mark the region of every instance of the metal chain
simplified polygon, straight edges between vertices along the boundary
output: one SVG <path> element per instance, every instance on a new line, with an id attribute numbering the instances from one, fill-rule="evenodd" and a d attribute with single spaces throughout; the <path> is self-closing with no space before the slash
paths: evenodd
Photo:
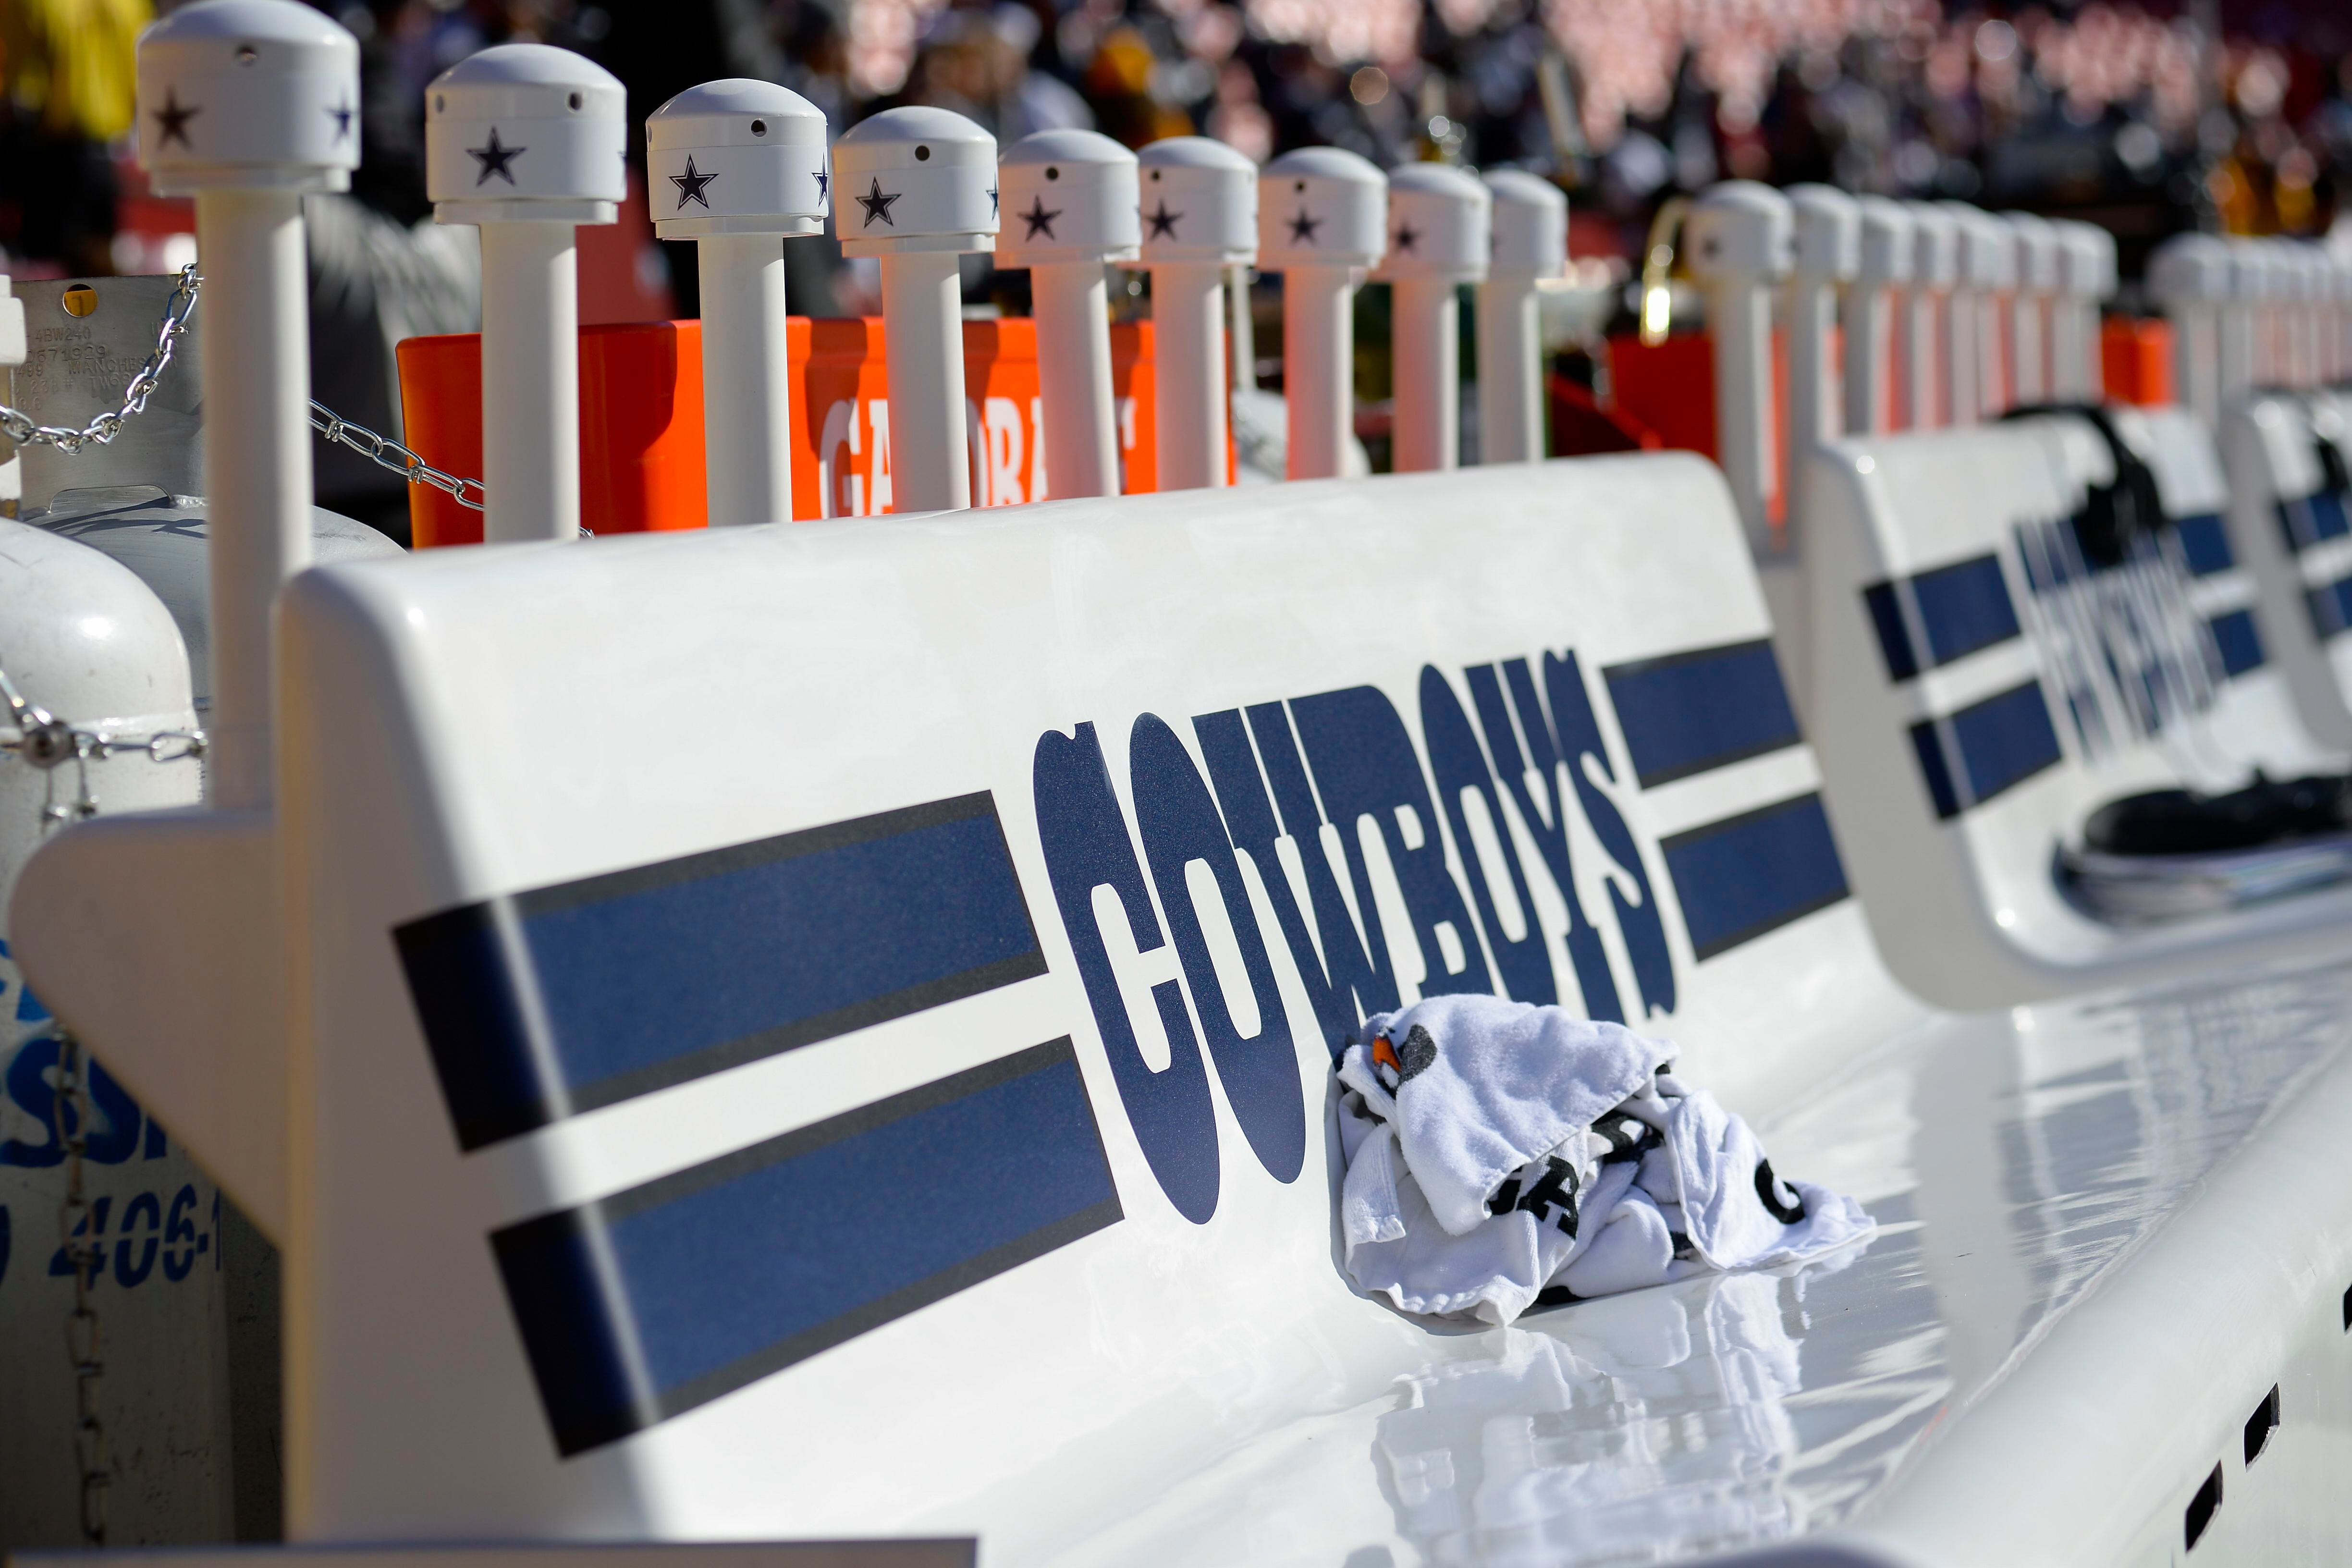
<path id="1" fill-rule="evenodd" d="M 74 1300 L 66 1321 L 66 1343 L 76 1386 L 74 1451 L 79 1480 L 79 1515 L 83 1537 L 93 1546 L 106 1545 L 112 1467 L 99 1401 L 104 1371 L 102 1322 L 92 1300 L 93 1285 L 103 1262 L 103 1245 L 92 1236 L 92 1209 L 85 1192 L 85 1169 L 91 1106 L 88 1085 L 88 1061 L 73 1037 L 61 1026 L 52 1026 L 58 1047 L 57 1091 L 53 1099 L 52 1119 L 56 1137 L 65 1154 L 66 1190 L 58 1209 L 59 1237 L 74 1279 Z"/>
<path id="2" fill-rule="evenodd" d="M 60 823 L 96 816 L 100 804 L 90 786 L 89 763 L 131 753 L 143 753 L 153 763 L 167 763 L 203 757 L 208 742 L 203 730 L 164 730 L 142 737 L 117 737 L 60 719 L 25 697 L 0 666 L 0 700 L 5 700 L 7 720 L 17 731 L 14 738 L 0 736 L 0 753 L 13 752 L 47 775 L 47 792 L 39 814 L 44 829 Z M 60 805 L 56 798 L 56 772 L 69 761 L 75 765 L 77 785 L 72 802 Z"/>
<path id="3" fill-rule="evenodd" d="M 19 446 L 49 445 L 67 455 L 77 455 L 88 446 L 110 443 L 122 429 L 131 416 L 144 413 L 149 399 L 173 358 L 176 340 L 184 332 L 186 321 L 194 307 L 202 280 L 193 261 L 183 267 L 161 322 L 155 348 L 126 386 L 119 409 L 98 416 L 79 430 L 43 426 L 20 410 L 0 403 L 0 432 Z"/>
<path id="4" fill-rule="evenodd" d="M 444 491 L 460 505 L 478 511 L 484 510 L 486 490 L 480 479 L 460 479 L 425 464 L 417 454 L 398 442 L 339 416 L 314 399 L 310 405 L 310 425 L 330 443 L 340 444 L 364 456 L 384 468 L 403 474 L 411 484 L 424 484 Z"/>

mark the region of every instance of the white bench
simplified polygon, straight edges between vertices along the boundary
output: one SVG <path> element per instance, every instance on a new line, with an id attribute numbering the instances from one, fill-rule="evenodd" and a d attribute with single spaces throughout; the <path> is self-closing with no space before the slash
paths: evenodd
<path id="1" fill-rule="evenodd" d="M 2210 1475 L 2224 1479 L 2206 1551 L 2281 1530 L 2352 1541 L 2324 1472 L 2340 1452 L 2352 1214 L 2338 1131 L 2352 1109 L 2344 970 L 2272 968 L 2156 991 L 1956 1019 L 1920 1005 L 1881 967 L 1850 882 L 1872 893 L 1881 842 L 1831 819 L 1771 658 L 1764 605 L 1722 480 L 1695 458 L 1656 456 L 892 520 L 451 552 L 308 573 L 284 596 L 275 816 L 98 819 L 36 857 L 13 911 L 35 982 L 281 1241 L 288 1280 L 289 1521 L 309 1544 L 977 1535 L 983 1562 L 1612 1561 L 1823 1536 L 1782 1563 L 2166 1562 Z M 1696 1280 L 1471 1332 L 1410 1321 L 1352 1292 L 1335 1261 L 1329 1049 L 1366 1006 L 1454 985 L 1614 1012 L 1683 1044 L 1685 1072 L 1762 1121 L 1781 1164 L 1864 1196 L 1885 1227 L 1861 1256 L 1792 1273 Z M 276 1141 L 220 1069 L 293 1085 Z M 182 1007 L 158 1009 L 154 963 L 211 941 Z M 2246 1422 L 2277 1385 L 2282 1426 L 2248 1468 Z"/>
<path id="2" fill-rule="evenodd" d="M 1913 990 L 1949 1006 L 1992 1006 L 2179 973 L 2184 966 L 2342 947 L 2352 889 L 2333 889 L 2157 927 L 2119 927 L 2091 921 L 2063 899 L 2052 874 L 2054 849 L 2098 804 L 2141 790 L 2242 784 L 2258 764 L 2279 775 L 2342 763 L 2308 739 L 2268 664 L 2222 657 L 2215 622 L 2244 584 L 2224 571 L 2218 592 L 2160 563 L 2092 573 L 2067 522 L 2110 467 L 2098 437 L 2077 418 L 2050 417 L 1971 430 L 1840 442 L 1812 458 L 1810 572 L 1816 685 L 1813 723 L 1849 867 L 1889 966 Z"/>

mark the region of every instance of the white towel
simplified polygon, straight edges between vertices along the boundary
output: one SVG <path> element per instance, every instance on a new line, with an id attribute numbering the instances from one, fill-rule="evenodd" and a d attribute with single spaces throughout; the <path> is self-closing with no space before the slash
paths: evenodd
<path id="1" fill-rule="evenodd" d="M 1464 1236 L 1488 1219 L 1488 1199 L 1512 1172 L 1553 1152 L 1640 1089 L 1672 1055 L 1671 1047 L 1615 1025 L 1584 1020 L 1557 1006 L 1538 1006 L 1487 995 L 1443 995 L 1366 1021 L 1363 1042 L 1348 1047 L 1341 1062 L 1341 1081 L 1360 1092 L 1374 1113 L 1395 1124 L 1401 1150 L 1438 1223 L 1451 1235 Z"/>
<path id="2" fill-rule="evenodd" d="M 1367 1021 L 1368 1043 L 1351 1045 L 1341 1058 L 1340 1143 L 1347 1164 L 1339 1202 L 1345 1267 L 1360 1286 L 1409 1311 L 1508 1323 L 1551 1289 L 1580 1300 L 1668 1282 L 1710 1270 L 1793 1263 L 1822 1256 L 1871 1233 L 1875 1222 L 1853 1200 L 1811 1184 L 1779 1180 L 1746 1122 L 1665 1070 L 1671 1047 L 1560 1013 L 1481 997 L 1448 997 Z M 1457 1217 L 1475 1204 L 1460 1227 L 1439 1213 L 1431 1191 L 1444 1190 Z"/>

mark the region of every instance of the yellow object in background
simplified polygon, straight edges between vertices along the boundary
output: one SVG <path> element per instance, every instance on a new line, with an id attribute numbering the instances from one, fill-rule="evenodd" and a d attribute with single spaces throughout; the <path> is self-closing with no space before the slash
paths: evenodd
<path id="1" fill-rule="evenodd" d="M 55 138 L 76 134 L 103 143 L 131 128 L 135 109 L 135 43 L 139 33 L 152 18 L 152 0 L 7 0 L 0 5 L 0 68 L 8 96 L 21 113 L 36 120 L 43 132 Z"/>

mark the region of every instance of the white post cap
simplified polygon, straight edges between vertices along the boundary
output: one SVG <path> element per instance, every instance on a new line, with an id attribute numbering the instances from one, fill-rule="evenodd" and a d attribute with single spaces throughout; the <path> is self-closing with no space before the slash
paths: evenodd
<path id="1" fill-rule="evenodd" d="M 2007 225 L 1973 205 L 1955 201 L 1942 204 L 1954 221 L 1958 237 L 1958 260 L 1962 285 L 1973 289 L 1999 292 L 2011 289 L 2016 286 L 2017 264 L 2014 240 Z"/>
<path id="2" fill-rule="evenodd" d="M 733 234 L 821 235 L 827 208 L 826 122 L 821 110 L 804 98 L 777 84 L 752 79 L 726 79 L 688 89 L 660 106 L 646 120 L 648 205 L 657 237 L 669 241 Z"/>
<path id="3" fill-rule="evenodd" d="M 1109 137 L 1087 130 L 1060 129 L 1034 132 L 1005 149 L 997 168 L 1002 216 L 996 266 L 1020 268 L 1059 262 L 1111 262 L 1136 258 L 1141 241 L 1138 155 Z"/>
<path id="4" fill-rule="evenodd" d="M 2198 233 L 2184 233 L 2165 240 L 2151 252 L 2147 269 L 2147 283 L 2152 298 L 2166 307 L 2210 305 L 2229 299 L 2231 291 L 2231 256 L 2227 243 L 2214 237 Z"/>
<path id="5" fill-rule="evenodd" d="M 2017 287 L 2021 292 L 2032 295 L 2049 295 L 2058 292 L 2063 282 L 2060 237 L 2051 223 L 2038 215 L 2023 212 L 2011 212 L 2000 216 L 2013 234 L 2016 248 Z"/>
<path id="6" fill-rule="evenodd" d="M 1256 258 L 1258 171 L 1252 160 L 1224 143 L 1205 136 L 1170 137 L 1146 145 L 1138 155 L 1141 199 L 1139 266 L 1192 263 L 1246 266 Z"/>
<path id="7" fill-rule="evenodd" d="M 1486 186 L 1473 174 L 1437 163 L 1415 163 L 1392 169 L 1388 175 L 1388 249 L 1374 276 L 1381 281 L 1419 280 L 1481 281 L 1486 275 L 1490 260 L 1492 200 Z"/>
<path id="8" fill-rule="evenodd" d="M 947 110 L 910 105 L 883 111 L 860 122 L 836 141 L 833 155 L 838 232 L 845 255 L 853 257 L 923 252 L 986 252 L 994 250 L 1000 224 L 996 139 L 971 120 Z"/>
<path id="9" fill-rule="evenodd" d="M 2268 298 L 2269 278 L 2267 252 L 2260 241 L 2250 237 L 2235 237 L 2224 241 L 2230 258 L 2230 297 L 2239 303 L 2257 303 Z"/>
<path id="10" fill-rule="evenodd" d="M 593 223 L 614 222 L 617 204 L 625 195 L 625 94 L 621 83 L 604 69 L 574 52 L 538 44 L 508 44 L 482 50 L 442 72 L 426 89 L 426 177 L 438 221 L 454 224 L 538 219 Z"/>
<path id="11" fill-rule="evenodd" d="M 1915 252 L 1914 226 L 1907 208 L 1901 203 L 1887 197 L 1865 195 L 1855 198 L 1861 219 L 1861 250 L 1856 281 L 1864 288 L 1881 288 L 1906 284 L 1911 279 Z"/>
<path id="12" fill-rule="evenodd" d="M 137 44 L 137 130 L 140 159 L 159 195 L 180 195 L 208 188 L 344 191 L 360 157 L 358 46 L 351 33 L 318 11 L 291 0 L 196 0 L 144 29 Z"/>
<path id="13" fill-rule="evenodd" d="M 2117 280 L 2114 239 L 2103 227 L 2076 220 L 2060 220 L 2053 224 L 2061 238 L 2063 292 L 2091 300 L 2102 300 L 2113 294 Z"/>
<path id="14" fill-rule="evenodd" d="M 1685 245 L 1692 275 L 1704 282 L 1775 280 L 1787 277 L 1794 264 L 1794 211 L 1790 199 L 1776 189 L 1752 181 L 1729 181 L 1712 185 L 1696 199 L 1685 224 Z"/>
<path id="15" fill-rule="evenodd" d="M 1795 271 L 1800 278 L 1818 285 L 1855 279 L 1862 267 L 1863 226 L 1862 212 L 1854 198 L 1834 187 L 1817 184 L 1801 184 L 1789 187 L 1787 194 L 1793 208 L 1795 229 Z"/>
<path id="16" fill-rule="evenodd" d="M 1937 202 L 1912 201 L 1904 204 L 1913 225 L 1913 259 L 1912 275 L 1915 285 L 1930 289 L 1950 289 L 1959 282 L 1959 237 L 1957 225 Z"/>
<path id="17" fill-rule="evenodd" d="M 1549 181 L 1518 170 L 1500 170 L 1484 176 L 1491 198 L 1492 248 L 1488 270 L 1490 278 L 1559 278 L 1566 268 L 1570 207 L 1566 195 Z"/>
<path id="18" fill-rule="evenodd" d="M 1259 175 L 1259 266 L 1271 270 L 1317 267 L 1372 268 L 1386 250 L 1386 176 L 1374 164 L 1356 154 L 1327 146 L 1296 150 L 1268 163 Z"/>

